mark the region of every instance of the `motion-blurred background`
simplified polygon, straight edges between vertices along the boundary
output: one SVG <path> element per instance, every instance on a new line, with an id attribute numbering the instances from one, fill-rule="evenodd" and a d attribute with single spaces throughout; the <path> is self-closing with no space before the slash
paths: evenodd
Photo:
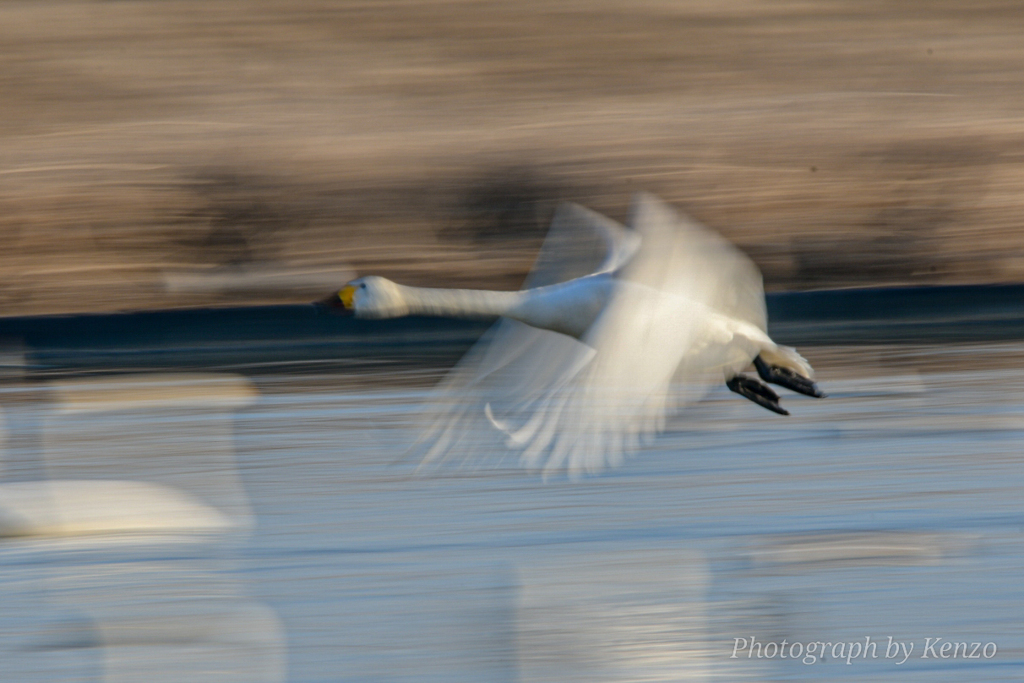
<path id="1" fill-rule="evenodd" d="M 1012 281 L 1024 277 L 1024 252 L 1017 227 L 1024 208 L 1024 10 L 1017 2 L 793 2 L 641 0 L 477 2 L 409 1 L 11 2 L 0 12 L 0 315 L 302 300 L 355 271 L 377 272 L 410 282 L 515 288 L 527 270 L 556 200 L 571 198 L 623 220 L 632 191 L 651 190 L 690 212 L 745 248 L 763 269 L 769 289 L 885 284 Z"/>
<path id="2" fill-rule="evenodd" d="M 205 311 L 4 321 L 0 331 L 0 683 L 210 681 L 324 683 L 723 681 L 835 681 L 1020 682 L 1024 660 L 1023 369 L 1019 296 L 995 288 L 922 299 L 875 292 L 828 332 L 820 313 L 849 307 L 842 292 L 807 312 L 800 304 L 820 295 L 787 294 L 791 326 L 772 328 L 813 362 L 827 401 L 786 396 L 789 419 L 771 414 L 721 388 L 668 422 L 664 433 L 623 467 L 578 481 L 540 479 L 509 465 L 424 477 L 402 455 L 421 433 L 420 408 L 445 370 L 444 344 L 469 346 L 464 328 L 417 336 L 397 322 L 389 339 L 415 364 L 394 363 L 381 337 L 334 327 L 307 308 Z M 0 316 L 312 301 L 357 274 L 378 273 L 408 284 L 516 288 L 529 269 L 557 200 L 574 200 L 623 221 L 633 192 L 652 191 L 732 239 L 761 265 L 768 290 L 877 285 L 1024 282 L 1024 5 L 1017 2 L 818 0 L 193 1 L 187 0 L 0 2 Z M 878 655 L 855 660 L 732 655 L 754 639 L 761 644 L 880 642 Z M 920 657 L 934 638 L 992 646 L 984 659 Z M 884 653 L 893 639 L 917 648 L 902 664 Z M 286 346 L 295 319 L 310 327 Z"/>

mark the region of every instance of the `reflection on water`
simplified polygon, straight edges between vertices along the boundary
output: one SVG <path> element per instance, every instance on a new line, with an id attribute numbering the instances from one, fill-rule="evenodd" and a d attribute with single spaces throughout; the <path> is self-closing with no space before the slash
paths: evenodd
<path id="1" fill-rule="evenodd" d="M 240 567 L 233 551 L 252 527 L 252 516 L 234 458 L 233 412 L 255 402 L 257 393 L 249 381 L 236 376 L 145 375 L 55 382 L 44 388 L 42 401 L 11 405 L 13 434 L 34 444 L 40 478 L 0 483 L 0 532 L 6 572 L 14 590 L 35 595 L 35 604 L 4 613 L 0 624 L 11 637 L 4 661 L 10 680 L 99 680 L 110 682 L 205 680 L 284 681 L 284 646 L 281 625 L 273 610 L 249 597 L 237 577 Z M 24 435 L 26 423 L 35 426 L 36 435 Z M 26 421 L 25 410 L 39 413 Z M 17 459 L 24 466 L 28 453 Z"/>
<path id="2" fill-rule="evenodd" d="M 541 481 L 508 466 L 419 477 L 401 456 L 431 376 L 312 375 L 117 377 L 9 387 L 0 392 L 7 425 L 0 492 L 0 640 L 5 680 L 492 681 L 865 680 L 1016 681 L 1024 658 L 1024 605 L 1020 443 L 1024 425 L 1024 345 L 980 347 L 808 350 L 829 400 L 802 400 L 790 419 L 770 415 L 722 390 L 675 420 L 666 434 L 623 467 L 583 481 Z"/>

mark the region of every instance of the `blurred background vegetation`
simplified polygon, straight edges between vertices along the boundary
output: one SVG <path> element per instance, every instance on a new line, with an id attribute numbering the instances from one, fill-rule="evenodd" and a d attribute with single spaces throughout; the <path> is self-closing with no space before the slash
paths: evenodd
<path id="1" fill-rule="evenodd" d="M 1018 281 L 1024 279 L 1024 250 L 1019 223 L 1024 205 L 1024 8 L 1018 2 L 666 0 L 520 1 L 150 1 L 4 2 L 0 17 L 0 315 L 302 301 L 354 271 L 387 275 L 411 284 L 516 288 L 529 267 L 555 202 L 573 199 L 622 220 L 634 190 L 654 191 L 734 240 L 761 265 L 769 290 L 870 285 Z"/>

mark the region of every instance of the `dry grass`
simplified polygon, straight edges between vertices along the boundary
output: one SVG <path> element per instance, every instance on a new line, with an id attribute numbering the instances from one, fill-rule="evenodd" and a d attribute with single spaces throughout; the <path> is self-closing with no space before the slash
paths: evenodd
<path id="1" fill-rule="evenodd" d="M 744 246 L 762 266 L 770 289 L 861 284 L 1002 281 L 1024 278 L 1024 256 L 1018 224 L 1024 205 L 1024 11 L 1018 3 L 832 1 L 464 2 L 129 1 L 4 3 L 0 10 L 0 235 L 0 314 L 302 300 L 308 293 L 171 295 L 161 285 L 164 271 L 241 264 L 303 270 L 347 264 L 412 282 L 514 287 L 528 267 L 554 201 L 572 198 L 624 219 L 630 194 L 639 188 L 659 193 Z"/>

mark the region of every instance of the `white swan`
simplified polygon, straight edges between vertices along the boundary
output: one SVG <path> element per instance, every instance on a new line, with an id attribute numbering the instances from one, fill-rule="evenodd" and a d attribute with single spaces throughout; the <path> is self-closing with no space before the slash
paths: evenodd
<path id="1" fill-rule="evenodd" d="M 814 384 L 811 366 L 793 349 L 775 344 L 766 334 L 766 310 L 761 276 L 755 265 L 728 241 L 649 194 L 636 197 L 630 221 L 633 230 L 575 204 L 560 205 L 538 259 L 521 291 L 507 292 L 406 287 L 380 277 L 357 278 L 321 304 L 367 319 L 415 315 L 461 317 L 501 317 L 438 388 L 424 411 L 427 423 L 420 446 L 425 464 L 452 457 L 489 456 L 496 445 L 485 436 L 500 432 L 506 447 L 519 452 L 522 464 L 549 473 L 565 468 L 573 475 L 620 463 L 624 455 L 664 428 L 666 416 L 684 400 L 695 399 L 705 386 L 724 379 L 730 389 L 770 410 L 785 415 L 777 394 L 758 380 L 739 374 L 753 362 L 762 379 L 817 398 L 823 396 Z"/>

